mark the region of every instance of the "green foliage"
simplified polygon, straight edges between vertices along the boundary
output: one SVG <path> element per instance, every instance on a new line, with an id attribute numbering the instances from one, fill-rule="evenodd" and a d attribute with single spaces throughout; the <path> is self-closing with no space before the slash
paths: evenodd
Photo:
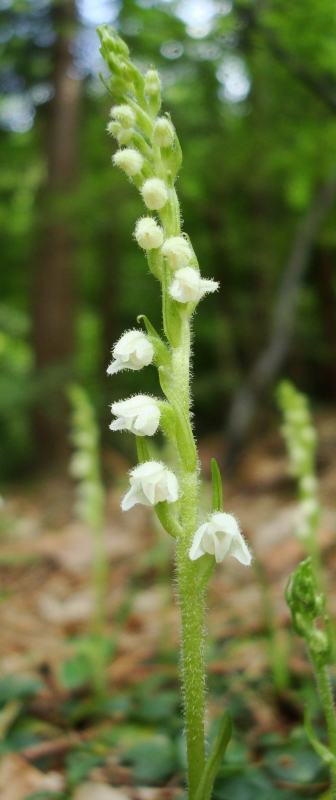
<path id="1" fill-rule="evenodd" d="M 177 766 L 175 749 L 171 741 L 167 736 L 160 734 L 143 740 L 129 748 L 124 754 L 123 759 L 124 763 L 132 765 L 132 770 L 137 781 L 145 785 L 149 783 L 154 785 L 168 779 L 174 772 Z"/>

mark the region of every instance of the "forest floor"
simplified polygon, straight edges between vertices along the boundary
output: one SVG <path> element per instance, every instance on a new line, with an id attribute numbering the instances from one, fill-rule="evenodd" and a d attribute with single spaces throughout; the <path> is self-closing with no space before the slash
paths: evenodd
<path id="1" fill-rule="evenodd" d="M 0 748 L 3 756 L 0 768 L 0 800 L 25 800 L 29 797 L 87 800 L 165 800 L 181 796 L 183 756 L 171 756 L 171 743 L 182 740 L 178 692 L 178 669 L 179 613 L 173 593 L 172 540 L 160 529 L 147 508 L 138 506 L 122 515 L 119 500 L 125 486 L 125 468 L 130 467 L 113 451 L 104 454 L 104 466 L 108 480 L 106 538 L 110 564 L 106 611 L 106 634 L 114 651 L 107 668 L 108 688 L 100 699 L 91 691 L 85 663 L 85 638 L 89 630 L 93 604 L 91 581 L 92 545 L 90 531 L 73 517 L 74 486 L 64 478 L 51 474 L 9 489 L 1 512 L 0 561 L 0 617 L 1 639 L 0 689 Z M 231 760 L 234 766 L 217 791 L 218 800 L 265 798 L 321 797 L 329 785 L 319 763 L 308 779 L 303 770 L 315 757 L 306 740 L 303 748 L 306 760 L 297 773 L 278 748 L 288 741 L 302 737 L 303 696 L 310 696 L 311 669 L 299 639 L 292 633 L 284 593 L 288 577 L 304 554 L 300 541 L 293 535 L 299 516 L 294 481 L 287 476 L 288 465 L 282 441 L 275 433 L 246 451 L 238 475 L 233 482 L 224 481 L 225 510 L 235 513 L 256 558 L 249 569 L 230 558 L 217 566 L 210 586 L 207 623 L 208 629 L 209 719 L 213 724 L 228 698 L 238 730 Z M 318 467 L 323 513 L 319 533 L 331 617 L 336 618 L 336 593 L 332 591 L 336 572 L 336 415 L 325 411 L 315 419 L 319 436 Z M 199 443 L 204 481 L 204 508 L 210 507 L 209 465 L 211 457 L 220 455 L 217 438 Z M 239 772 L 237 762 L 246 758 L 255 771 L 241 794 L 228 788 Z M 268 756 L 268 772 L 256 778 L 256 771 L 265 761 L 265 750 L 260 756 L 260 741 L 273 748 Z"/>

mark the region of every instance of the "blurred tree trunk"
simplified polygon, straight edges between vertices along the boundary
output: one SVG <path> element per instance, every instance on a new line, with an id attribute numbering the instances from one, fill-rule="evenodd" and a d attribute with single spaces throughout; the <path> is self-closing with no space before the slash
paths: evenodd
<path id="1" fill-rule="evenodd" d="M 227 437 L 226 450 L 223 466 L 227 469 L 234 467 L 237 461 L 255 413 L 258 400 L 278 375 L 289 352 L 291 343 L 299 294 L 312 254 L 317 235 L 328 212 L 335 201 L 336 193 L 336 171 L 334 171 L 328 181 L 321 187 L 297 229 L 276 300 L 269 339 L 250 371 L 245 381 L 233 397 L 226 433 Z"/>
<path id="2" fill-rule="evenodd" d="M 48 110 L 47 129 L 47 178 L 40 200 L 40 240 L 33 289 L 33 340 L 36 360 L 37 400 L 34 417 L 34 430 L 40 458 L 49 462 L 64 458 L 67 452 L 67 404 L 64 389 L 71 375 L 71 365 L 74 341 L 74 284 L 73 264 L 74 235 L 71 222 L 72 209 L 71 198 L 74 189 L 78 144 L 78 122 L 81 86 L 71 73 L 72 63 L 70 47 L 75 35 L 75 2 L 71 0 L 55 5 L 53 11 L 54 24 L 57 36 L 53 50 L 53 83 L 55 93 Z"/>
<path id="3" fill-rule="evenodd" d="M 336 353 L 336 287 L 335 283 L 336 271 L 336 256 L 335 251 L 320 246 L 316 251 L 314 262 L 314 274 L 321 307 L 321 319 L 324 330 L 327 347 L 327 361 L 326 368 L 329 386 L 333 400 L 336 396 L 336 361 L 335 357 Z"/>

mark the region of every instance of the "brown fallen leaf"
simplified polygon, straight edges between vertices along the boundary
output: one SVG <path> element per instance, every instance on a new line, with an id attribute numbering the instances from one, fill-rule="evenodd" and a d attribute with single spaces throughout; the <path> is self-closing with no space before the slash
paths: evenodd
<path id="1" fill-rule="evenodd" d="M 120 790 L 107 785 L 108 784 L 96 783 L 92 781 L 87 781 L 76 788 L 75 793 L 71 796 L 71 800 L 129 800 L 129 795 Z"/>
<path id="2" fill-rule="evenodd" d="M 34 792 L 45 791 L 62 791 L 64 788 L 64 781 L 62 775 L 56 772 L 43 773 L 31 765 L 21 756 L 15 753 L 9 753 L 2 759 L 0 767 L 0 794 L 1 800 L 25 800 L 28 795 Z"/>

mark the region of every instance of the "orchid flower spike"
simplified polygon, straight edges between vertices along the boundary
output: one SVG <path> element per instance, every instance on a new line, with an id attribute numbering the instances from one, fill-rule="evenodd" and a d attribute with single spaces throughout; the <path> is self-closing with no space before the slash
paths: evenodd
<path id="1" fill-rule="evenodd" d="M 175 279 L 171 285 L 169 291 L 171 296 L 180 303 L 197 302 L 207 293 L 217 291 L 219 284 L 212 280 L 202 279 L 197 270 L 191 267 L 186 267 L 177 270 L 175 274 Z"/>
<path id="2" fill-rule="evenodd" d="M 154 505 L 159 502 L 166 501 L 173 504 L 178 498 L 178 484 L 175 474 L 158 461 L 149 461 L 136 466 L 130 473 L 130 488 L 122 500 L 121 507 L 124 512 L 138 503 L 148 506 Z"/>
<path id="3" fill-rule="evenodd" d="M 250 565 L 252 558 L 251 553 L 241 533 L 237 522 L 234 516 L 230 514 L 222 512 L 217 512 L 211 516 L 209 521 L 201 525 L 194 535 L 193 542 L 189 554 L 190 559 L 194 561 L 206 553 L 215 556 L 217 562 L 222 561 L 226 555 L 233 556 L 244 565 Z"/>
<path id="4" fill-rule="evenodd" d="M 115 345 L 112 352 L 114 359 L 109 366 L 107 370 L 107 374 L 114 374 L 123 369 L 139 370 L 144 366 L 146 366 L 152 362 L 154 354 L 154 350 L 153 346 L 146 335 L 142 331 L 134 330 L 130 330 L 125 333 Z"/>
<path id="5" fill-rule="evenodd" d="M 109 426 L 112 431 L 123 430 L 128 430 L 137 435 L 142 436 L 153 436 L 157 430 L 160 419 L 160 410 L 156 400 L 147 395 L 137 395 L 126 400 L 113 403 L 111 407 L 112 413 L 118 418 Z"/>

